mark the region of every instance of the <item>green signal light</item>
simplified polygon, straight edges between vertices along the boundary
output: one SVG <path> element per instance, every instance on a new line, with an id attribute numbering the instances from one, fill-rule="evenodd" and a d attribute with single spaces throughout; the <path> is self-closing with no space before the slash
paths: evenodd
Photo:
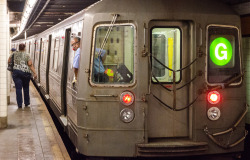
<path id="1" fill-rule="evenodd" d="M 219 37 L 215 39 L 214 39 L 211 44 L 210 47 L 210 57 L 213 63 L 217 64 L 215 65 L 223 66 L 229 63 L 232 57 L 232 47 L 231 43 L 225 38 L 223 37 Z"/>

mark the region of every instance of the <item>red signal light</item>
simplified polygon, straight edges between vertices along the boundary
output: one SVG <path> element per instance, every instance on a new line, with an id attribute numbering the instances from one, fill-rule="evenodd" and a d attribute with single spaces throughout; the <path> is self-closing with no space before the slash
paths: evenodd
<path id="1" fill-rule="evenodd" d="M 132 98 L 131 95 L 127 94 L 126 93 L 123 97 L 123 102 L 127 103 L 127 104 L 131 102 Z"/>
<path id="2" fill-rule="evenodd" d="M 217 104 L 220 100 L 220 96 L 219 92 L 215 91 L 212 91 L 208 93 L 208 97 L 207 98 L 209 103 L 213 104 Z"/>
<path id="3" fill-rule="evenodd" d="M 122 104 L 128 106 L 132 104 L 133 104 L 135 98 L 134 97 L 133 93 L 129 92 L 130 91 L 127 91 L 123 92 L 120 96 L 120 100 Z"/>

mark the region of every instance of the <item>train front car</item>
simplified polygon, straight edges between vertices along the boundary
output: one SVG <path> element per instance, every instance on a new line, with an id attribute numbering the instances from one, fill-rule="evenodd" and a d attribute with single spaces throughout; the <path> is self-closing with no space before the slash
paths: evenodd
<path id="1" fill-rule="evenodd" d="M 207 0 L 202 1 L 198 0 L 187 1 L 183 0 L 174 1 L 170 0 L 121 0 L 117 1 L 111 0 L 103 0 L 90 8 L 84 13 L 83 35 L 81 46 L 83 51 L 80 68 L 77 104 L 78 141 L 77 146 L 79 152 L 88 156 L 121 157 L 158 157 L 215 154 L 241 152 L 244 148 L 244 139 L 246 135 L 244 124 L 244 116 L 246 112 L 245 91 L 242 79 L 242 64 L 240 32 L 240 18 L 229 8 L 220 2 Z"/>

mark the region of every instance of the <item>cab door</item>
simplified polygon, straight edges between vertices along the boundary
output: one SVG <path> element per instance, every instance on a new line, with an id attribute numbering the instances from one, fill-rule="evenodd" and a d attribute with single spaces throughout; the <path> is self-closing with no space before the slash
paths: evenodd
<path id="1" fill-rule="evenodd" d="M 148 134 L 149 138 L 179 137 L 188 137 L 189 133 L 189 116 L 188 107 L 185 109 L 181 109 L 190 104 L 189 85 L 185 85 L 191 79 L 190 68 L 182 70 L 181 69 L 189 64 L 193 57 L 191 49 L 191 31 L 192 27 L 190 23 L 186 21 L 162 22 L 164 21 L 151 21 L 149 24 L 150 45 L 151 61 L 151 89 L 150 87 L 151 93 L 148 102 Z"/>
<path id="2" fill-rule="evenodd" d="M 69 45 L 68 52 L 68 61 L 67 70 L 68 70 L 66 86 L 66 106 L 67 114 L 68 118 L 74 122 L 74 124 L 77 124 L 77 117 L 76 112 L 77 114 L 77 109 L 75 103 L 76 105 L 76 97 L 78 86 L 78 82 L 74 82 L 75 77 L 73 65 L 73 60 L 75 55 L 75 51 L 73 50 L 71 45 L 69 44 L 74 40 L 74 36 L 71 36 L 69 41 L 68 44 Z M 74 35 L 73 31 L 71 31 L 71 35 Z"/>

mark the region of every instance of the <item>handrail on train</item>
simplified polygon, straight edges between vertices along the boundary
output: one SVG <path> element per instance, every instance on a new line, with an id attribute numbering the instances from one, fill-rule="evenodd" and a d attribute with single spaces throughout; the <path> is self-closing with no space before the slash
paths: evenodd
<path id="1" fill-rule="evenodd" d="M 195 80 L 197 76 L 196 75 L 189 81 L 180 87 L 176 88 L 175 77 L 176 72 L 179 72 L 187 68 L 192 65 L 192 64 L 198 60 L 198 57 L 194 59 L 191 63 L 184 67 L 180 69 L 176 70 L 174 70 L 168 67 L 157 59 L 157 58 L 150 53 L 150 57 L 152 57 L 159 63 L 164 67 L 169 70 L 173 72 L 173 89 L 166 88 L 156 77 L 152 72 L 152 68 L 150 65 L 151 70 L 151 74 L 152 76 L 157 82 L 162 87 L 168 91 L 172 91 L 174 95 L 173 96 L 173 107 L 170 106 L 165 103 L 153 94 L 152 94 L 154 98 L 155 98 L 162 104 L 168 108 L 174 111 L 180 111 L 185 109 L 192 105 L 198 99 L 199 95 L 190 103 L 187 106 L 180 108 L 177 109 L 176 106 L 176 90 L 179 90 L 186 86 Z"/>
<path id="2" fill-rule="evenodd" d="M 165 87 L 156 77 L 152 72 L 152 68 L 150 65 L 151 70 L 151 74 L 152 76 L 157 82 L 162 87 L 168 91 L 173 91 L 174 95 L 173 105 L 175 105 L 172 107 L 170 106 L 165 103 L 156 96 L 153 94 L 152 94 L 154 98 L 155 98 L 162 104 L 168 108 L 174 111 L 180 111 L 185 109 L 192 105 L 197 99 L 198 99 L 199 95 L 190 103 L 186 106 L 179 109 L 176 109 L 176 97 L 175 99 L 176 90 L 178 90 L 184 87 L 194 81 L 197 77 L 198 76 L 196 76 L 182 86 L 177 88 L 175 86 L 175 72 L 178 72 L 183 70 L 187 68 L 193 64 L 199 58 L 195 58 L 191 63 L 184 67 L 180 69 L 176 70 L 171 69 L 161 62 L 155 57 L 151 54 L 149 55 L 152 57 L 159 63 L 167 69 L 173 72 L 173 88 L 175 89 L 170 89 Z M 228 86 L 232 83 L 239 78 L 243 77 L 244 75 L 244 71 L 243 73 L 237 76 L 232 78 L 227 82 L 222 85 L 220 85 L 210 89 L 208 90 L 214 90 L 223 89 Z"/>
<path id="3" fill-rule="evenodd" d="M 236 128 L 245 116 L 248 110 L 249 105 L 247 104 L 246 103 L 246 108 L 242 115 L 241 115 L 231 128 L 227 129 L 227 130 L 215 133 L 210 133 L 208 128 L 209 127 L 205 126 L 204 131 L 207 135 L 214 143 L 222 148 L 227 149 L 231 148 L 237 145 L 245 139 L 248 133 L 248 132 L 246 129 L 244 135 L 239 139 L 235 142 L 231 144 L 229 144 L 231 137 L 232 133 L 236 130 Z M 215 136 L 218 136 L 223 135 L 228 133 L 230 133 L 230 136 L 229 136 L 227 144 L 223 144 L 219 142 L 219 141 L 215 139 Z"/>
<path id="4" fill-rule="evenodd" d="M 244 76 L 245 72 L 245 70 L 243 73 L 236 76 L 232 78 L 227 82 L 222 85 L 219 85 L 212 88 L 209 90 L 214 90 L 223 89 L 231 84 L 238 79 Z"/>

